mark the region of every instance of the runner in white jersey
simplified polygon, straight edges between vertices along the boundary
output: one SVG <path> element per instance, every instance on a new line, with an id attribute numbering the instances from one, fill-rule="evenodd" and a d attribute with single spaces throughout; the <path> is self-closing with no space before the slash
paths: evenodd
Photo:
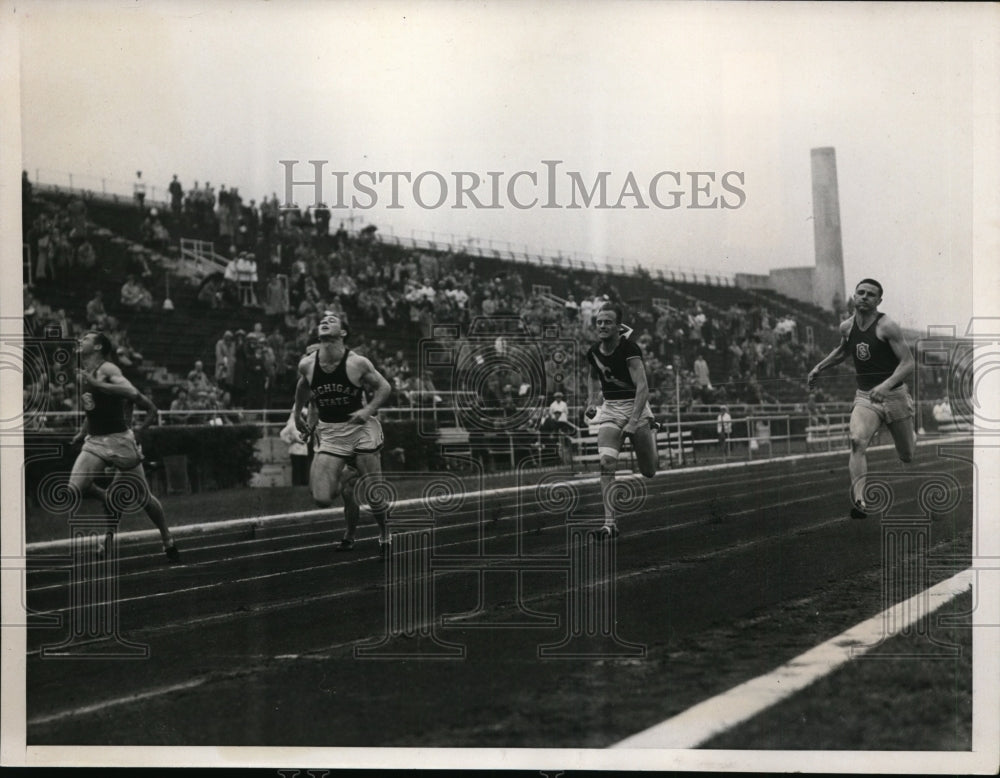
<path id="1" fill-rule="evenodd" d="M 383 556 L 388 554 L 390 539 L 386 525 L 388 506 L 377 483 L 381 476 L 382 428 L 375 414 L 391 395 L 391 386 L 367 358 L 352 352 L 343 344 L 348 329 L 339 316 L 328 312 L 318 326 L 319 348 L 300 360 L 293 415 L 300 433 L 307 435 L 310 431 L 301 411 L 312 400 L 319 418 L 316 427 L 317 445 L 310 473 L 310 485 L 314 501 L 321 507 L 332 507 L 334 498 L 341 490 L 345 466 L 353 462 L 362 476 L 367 476 L 369 506 L 379 527 L 379 543 Z M 353 545 L 353 534 L 344 537 L 349 547 Z M 365 403 L 366 390 L 372 398 Z"/>
<path id="2" fill-rule="evenodd" d="M 621 310 L 610 304 L 604 304 L 594 320 L 599 340 L 587 353 L 587 360 L 590 365 L 586 416 L 598 422 L 598 452 L 600 456 L 601 485 L 604 502 L 605 522 L 600 532 L 601 537 L 616 537 L 618 532 L 616 519 L 609 493 L 614 483 L 620 449 L 625 435 L 631 438 L 640 472 L 647 478 L 652 478 L 658 470 L 658 455 L 653 429 L 654 417 L 648 403 L 649 392 L 640 347 L 621 335 Z M 596 408 L 598 396 L 604 396 L 600 408 Z"/>

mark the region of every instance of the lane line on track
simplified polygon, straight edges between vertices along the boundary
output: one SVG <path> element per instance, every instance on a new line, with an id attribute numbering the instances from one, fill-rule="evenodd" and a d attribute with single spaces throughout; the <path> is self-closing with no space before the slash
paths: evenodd
<path id="1" fill-rule="evenodd" d="M 639 749 L 691 749 L 755 716 L 832 672 L 855 657 L 874 648 L 883 640 L 897 636 L 905 629 L 972 587 L 974 570 L 970 568 L 884 611 L 793 659 L 771 672 L 741 684 L 721 694 L 704 701 L 656 725 L 614 744 L 612 748 Z M 897 625 L 886 634 L 886 624 Z"/>
<path id="2" fill-rule="evenodd" d="M 232 543 L 224 543 L 196 547 L 198 551 L 220 549 L 244 548 L 257 544 L 271 544 L 276 540 L 286 541 L 334 533 L 335 528 L 325 527 L 310 531 L 289 533 L 278 536 L 247 539 Z M 201 562 L 184 562 L 182 569 L 214 566 L 219 563 L 243 560 L 249 561 L 262 557 L 285 553 L 314 551 L 317 546 L 313 543 L 212 559 Z M 775 480 L 783 480 L 788 477 L 782 474 L 763 478 L 751 478 L 725 482 L 726 488 L 738 488 L 748 484 L 758 485 Z M 656 497 L 667 495 L 674 497 L 687 493 L 699 493 L 704 491 L 704 485 L 673 490 L 665 488 L 661 491 L 650 491 L 647 496 Z M 478 515 L 469 520 L 437 527 L 436 531 L 450 531 L 478 526 L 484 520 Z M 64 580 L 56 583 L 29 584 L 27 590 L 34 594 L 65 588 L 69 585 Z M 598 490 L 585 501 L 581 501 L 577 506 L 577 511 L 603 507 L 603 502 Z M 150 576 L 161 572 L 162 568 L 131 571 L 119 574 L 119 579 Z M 702 500 L 691 500 L 680 502 L 673 500 L 669 506 L 671 510 L 690 507 L 699 504 Z M 122 559 L 132 560 L 163 557 L 159 547 L 156 552 L 131 555 Z M 671 525 L 667 528 L 685 528 L 706 522 L 703 518 L 679 524 Z M 516 530 L 508 533 L 488 535 L 490 540 L 509 537 L 519 534 Z M 542 501 L 535 499 L 518 507 L 541 507 Z M 822 484 L 838 477 L 820 477 L 809 483 Z M 378 535 L 357 536 L 356 542 L 374 540 Z M 356 559 L 342 559 L 339 563 L 347 563 L 361 560 Z M 647 511 L 640 510 L 629 515 L 640 515 Z M 154 531 L 156 538 L 155 543 L 159 544 L 159 534 Z M 800 475 L 819 474 L 820 470 Z M 48 571 L 34 570 L 39 575 Z M 475 542 L 475 538 L 470 540 L 460 542 Z"/>
<path id="3" fill-rule="evenodd" d="M 324 594 L 293 598 L 264 604 L 236 612 L 218 613 L 185 621 L 134 630 L 130 634 L 137 638 L 164 631 L 170 632 L 176 629 L 187 629 L 246 618 L 253 618 L 290 607 L 308 606 L 366 592 L 381 586 L 381 582 Z M 760 544 L 774 539 L 775 534 L 736 543 L 711 551 L 625 572 L 618 571 L 614 580 L 618 583 L 640 577 L 660 574 L 689 565 L 744 552 Z M 293 659 L 309 655 L 326 655 L 327 651 L 347 645 L 362 644 L 379 638 L 378 634 L 345 642 L 341 642 L 325 648 L 310 649 L 302 654 L 278 655 L 275 659 Z M 521 598 L 520 603 L 524 605 L 566 596 L 571 589 L 566 588 Z M 426 630 L 441 621 L 443 627 L 461 628 L 461 618 L 453 613 L 446 620 L 442 614 L 420 626 Z M 705 522 L 699 521 L 641 531 L 628 536 L 632 537 L 684 528 Z M 807 526 L 810 531 L 824 528 L 852 520 L 842 516 Z M 429 576 L 433 581 L 436 576 L 444 577 L 469 572 L 461 570 L 434 571 Z M 40 648 L 27 652 L 27 656 L 40 655 Z M 607 584 L 609 579 L 603 578 L 596 583 Z M 460 541 L 449 545 L 459 545 L 466 541 Z"/>
<path id="4" fill-rule="evenodd" d="M 310 531 L 287 533 L 282 535 L 240 540 L 237 544 L 227 543 L 195 547 L 198 552 L 236 546 L 243 548 L 257 544 L 269 544 L 276 540 L 285 541 L 300 538 L 311 538 L 335 532 L 334 528 L 324 527 Z M 313 550 L 316 544 L 293 546 L 199 562 L 186 562 L 183 566 L 184 570 L 213 565 L 217 563 L 244 560 L 251 561 L 257 558 L 282 553 L 305 552 Z M 649 489 L 648 497 L 657 497 L 669 495 L 672 499 L 668 507 L 672 510 L 686 508 L 699 504 L 700 500 L 676 502 L 677 496 L 689 493 L 699 493 L 704 491 L 704 484 L 674 490 L 662 482 L 656 486 L 664 489 Z M 736 488 L 748 484 L 760 485 L 771 481 L 787 479 L 785 474 L 729 481 L 724 484 L 728 488 Z M 38 593 L 66 588 L 67 582 L 61 581 L 54 583 L 27 584 L 27 592 Z M 437 531 L 449 531 L 475 526 L 483 521 L 482 517 L 477 516 L 469 521 L 437 527 Z M 120 579 L 142 577 L 159 574 L 163 569 L 155 568 L 119 573 Z M 638 531 L 642 534 L 673 528 L 682 528 L 707 523 L 704 518 L 673 525 Z M 600 507 L 602 501 L 596 491 L 592 498 L 577 505 L 577 510 Z M 163 552 L 158 549 L 155 553 L 137 554 L 122 558 L 128 560 L 160 558 Z M 807 483 L 825 486 L 830 480 L 837 480 L 839 476 L 823 475 Z M 728 518 L 775 506 L 769 505 L 732 513 L 727 512 Z M 820 475 L 823 468 L 796 474 L 800 477 Z M 919 464 L 907 471 L 900 471 L 901 475 L 918 473 L 924 464 Z M 541 507 L 541 500 L 535 499 L 518 507 Z M 518 534 L 514 533 L 490 534 L 488 539 L 493 540 Z M 157 531 L 142 531 L 128 534 L 148 534 L 156 536 L 155 543 L 160 543 Z M 640 509 L 629 515 L 636 516 L 648 513 L 650 509 Z M 28 570 L 37 578 L 48 571 L 42 570 Z M 358 542 L 375 539 L 376 535 L 357 537 Z M 794 502 L 806 501 L 811 498 L 797 498 Z M 342 564 L 359 560 L 341 560 Z M 522 526 L 519 531 L 529 531 Z M 628 478 L 639 478 L 631 474 Z"/>
<path id="5" fill-rule="evenodd" d="M 184 525 L 171 529 L 172 534 L 179 536 L 203 532 L 207 530 L 248 527 L 301 518 L 318 517 L 324 515 L 332 517 L 342 516 L 343 507 L 332 509 L 319 509 Z M 692 474 L 720 470 L 765 466 L 769 464 L 798 461 L 835 456 L 843 456 L 844 450 L 790 455 L 765 459 L 696 466 L 658 472 L 655 478 L 660 479 L 675 477 L 683 478 Z M 485 499 L 513 494 L 535 488 L 537 484 L 527 484 L 464 492 L 459 496 L 479 495 Z M 57 540 L 26 543 L 25 552 L 52 551 L 70 547 L 74 539 L 65 538 Z M 140 540 L 160 536 L 157 529 L 122 532 L 118 537 Z M 946 445 L 970 439 L 964 436 L 951 438 L 918 440 L 915 446 Z M 589 476 L 585 478 L 574 479 L 572 483 L 582 485 L 600 483 L 600 476 Z M 396 502 L 401 507 L 419 505 L 425 498 L 410 498 Z M 886 444 L 867 449 L 873 452 L 893 449 L 893 444 Z M 618 476 L 619 480 L 643 478 L 633 473 Z"/>
<path id="6" fill-rule="evenodd" d="M 207 590 L 236 584 L 251 583 L 283 576 L 311 572 L 337 566 L 363 562 L 372 559 L 373 555 L 360 558 L 346 559 L 322 564 L 283 570 L 158 592 L 149 592 L 130 597 L 119 597 L 117 603 L 149 600 Z M 714 558 L 757 543 L 773 539 L 773 534 L 755 540 L 735 544 L 685 560 L 673 560 L 669 565 L 702 559 Z M 221 562 L 245 560 L 286 553 L 297 549 L 278 549 L 253 554 L 210 560 L 190 565 L 215 567 Z M 706 519 L 696 520 L 636 531 L 632 536 L 671 532 L 710 522 Z M 822 494 L 790 501 L 780 501 L 729 514 L 729 518 L 785 506 L 795 502 L 805 502 L 821 498 Z M 843 516 L 813 524 L 808 524 L 798 529 L 817 529 L 846 520 Z M 475 541 L 464 540 L 436 544 L 435 548 L 440 549 L 464 545 Z M 72 610 L 72 606 L 37 612 L 43 615 L 66 613 Z M 511 532 L 494 534 L 492 540 L 516 536 L 525 530 L 517 529 Z M 62 588 L 61 584 L 40 587 L 32 592 L 53 588 Z M 300 547 L 296 550 L 312 550 L 312 545 Z M 100 606 L 110 604 L 110 600 L 96 603 Z M 364 591 L 364 587 L 355 591 Z"/>

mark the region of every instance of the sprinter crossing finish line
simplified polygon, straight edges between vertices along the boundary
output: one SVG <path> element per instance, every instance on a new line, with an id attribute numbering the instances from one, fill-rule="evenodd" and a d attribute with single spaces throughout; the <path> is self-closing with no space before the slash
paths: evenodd
<path id="1" fill-rule="evenodd" d="M 904 382 L 914 370 L 914 360 L 899 325 L 877 309 L 883 298 L 883 288 L 878 281 L 867 277 L 857 284 L 853 297 L 855 313 L 840 325 L 841 343 L 810 372 L 807 378 L 808 388 L 813 389 L 819 373 L 826 368 L 841 363 L 849 356 L 853 358 L 858 388 L 855 396 L 850 423 L 851 518 L 860 519 L 867 517 L 865 498 L 867 467 L 867 449 L 873 436 L 884 422 L 892 435 L 899 458 L 905 464 L 913 459 L 915 446 L 913 416 L 914 405 Z"/>
<path id="2" fill-rule="evenodd" d="M 605 522 L 597 534 L 597 538 L 613 538 L 618 536 L 614 490 L 619 453 L 625 436 L 631 437 L 640 471 L 647 479 L 655 476 L 658 468 L 658 454 L 653 429 L 654 416 L 648 403 L 649 391 L 640 347 L 621 333 L 622 311 L 617 307 L 605 302 L 594 319 L 599 341 L 586 352 L 590 367 L 586 416 L 598 423 L 598 452 L 600 456 L 601 487 L 604 504 Z M 596 407 L 598 395 L 604 396 L 600 408 Z"/>
<path id="3" fill-rule="evenodd" d="M 298 368 L 299 374 L 292 417 L 300 433 L 311 434 L 304 409 L 311 402 L 315 403 L 319 419 L 315 432 L 318 442 L 310 473 L 310 485 L 314 501 L 321 507 L 330 507 L 335 496 L 342 492 L 346 467 L 351 465 L 377 485 L 381 484 L 381 451 L 383 443 L 382 427 L 375 414 L 391 395 L 391 387 L 366 357 L 351 352 L 344 343 L 349 328 L 338 315 L 327 312 L 318 325 L 319 348 L 302 358 Z M 391 538 L 385 524 L 389 505 L 382 501 L 383 490 L 377 486 L 369 490 L 369 506 L 379 528 L 379 544 L 382 557 L 389 555 Z M 347 532 L 337 549 L 344 551 L 353 548 L 357 511 L 349 495 L 345 497 L 345 518 L 348 523 Z M 364 400 L 365 390 L 372 395 L 367 404 Z"/>

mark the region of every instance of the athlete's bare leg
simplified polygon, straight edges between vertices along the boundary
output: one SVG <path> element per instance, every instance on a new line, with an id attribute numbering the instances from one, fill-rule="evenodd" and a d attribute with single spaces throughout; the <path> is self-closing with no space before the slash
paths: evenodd
<path id="1" fill-rule="evenodd" d="M 174 542 L 167 524 L 164 509 L 159 500 L 152 494 L 145 476 L 143 466 L 140 464 L 133 468 L 117 472 L 109 488 L 111 491 L 119 484 L 127 479 L 134 479 L 137 492 L 136 509 L 141 507 L 149 518 L 159 531 L 164 549 L 168 549 L 173 546 Z"/>
<path id="2" fill-rule="evenodd" d="M 83 498 L 87 496 L 100 498 L 107 521 L 107 528 L 104 540 L 99 542 L 98 553 L 102 553 L 109 540 L 117 518 L 107 504 L 104 491 L 95 485 L 94 479 L 103 474 L 105 469 L 105 463 L 103 459 L 87 451 L 81 451 L 74 462 L 69 479 L 69 488 Z"/>
<path id="3" fill-rule="evenodd" d="M 367 497 L 370 509 L 379 527 L 380 537 L 380 542 L 385 542 L 389 540 L 386 522 L 390 505 L 384 501 L 385 494 L 378 486 L 382 479 L 381 456 L 380 452 L 358 453 L 356 455 L 357 468 L 367 486 Z"/>
<path id="4" fill-rule="evenodd" d="M 69 481 L 70 489 L 78 493 L 80 497 L 91 496 L 103 497 L 103 491 L 94 484 L 94 479 L 104 473 L 105 464 L 103 459 L 87 451 L 81 451 L 78 455 L 72 468 Z"/>
<path id="5" fill-rule="evenodd" d="M 597 442 L 600 459 L 600 476 L 602 497 L 604 506 L 604 520 L 605 526 L 615 526 L 616 521 L 611 499 L 611 491 L 614 485 L 618 462 L 618 454 L 620 450 L 623 436 L 620 428 L 613 423 L 606 423 L 599 426 Z"/>
<path id="6" fill-rule="evenodd" d="M 632 442 L 640 472 L 645 478 L 651 478 L 655 476 L 658 469 L 659 461 L 655 435 L 650 426 L 648 419 L 643 419 L 631 437 Z"/>
<path id="7" fill-rule="evenodd" d="M 322 452 L 316 452 L 310 470 L 310 488 L 315 503 L 322 508 L 332 507 L 335 496 L 341 492 L 341 475 L 347 463 L 345 458 Z"/>
<path id="8" fill-rule="evenodd" d="M 161 502 L 154 496 L 149 488 L 141 463 L 134 468 L 116 473 L 108 490 L 103 489 L 91 483 L 90 490 L 91 494 L 101 499 L 108 513 L 114 516 L 114 512 L 108 501 L 108 492 L 116 488 L 127 488 L 121 486 L 122 482 L 127 478 L 139 479 L 142 483 L 137 483 L 132 487 L 126 487 L 136 489 L 135 510 L 142 508 L 148 517 L 160 532 L 163 548 L 170 561 L 175 562 L 180 561 L 180 557 L 166 521 L 165 512 Z M 110 530 L 105 537 L 105 545 L 111 534 Z"/>
<path id="9" fill-rule="evenodd" d="M 851 478 L 851 502 L 856 505 L 863 505 L 867 469 L 867 448 L 872 438 L 879 428 L 881 423 L 879 416 L 871 409 L 861 406 L 854 406 L 850 421 L 850 439 L 851 449 L 849 461 L 849 471 Z"/>
<path id="10" fill-rule="evenodd" d="M 889 423 L 887 426 L 893 438 L 899 459 L 906 465 L 911 462 L 915 453 L 915 437 L 913 420 L 912 416 L 905 419 Z"/>
<path id="11" fill-rule="evenodd" d="M 354 540 L 360 517 L 360 505 L 355 491 L 358 483 L 358 475 L 356 469 L 349 467 L 343 471 L 341 493 L 344 503 L 344 515 L 346 526 L 345 534 L 337 550 L 347 551 L 352 549 Z"/>

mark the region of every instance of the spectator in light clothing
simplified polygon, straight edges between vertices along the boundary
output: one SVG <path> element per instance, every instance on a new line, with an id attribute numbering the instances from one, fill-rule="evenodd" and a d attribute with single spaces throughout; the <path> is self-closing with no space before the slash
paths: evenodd
<path id="1" fill-rule="evenodd" d="M 190 392 L 200 392 L 208 390 L 212 388 L 211 382 L 204 371 L 202 361 L 197 360 L 194 365 L 194 369 L 190 371 L 187 377 L 188 387 Z"/>
<path id="2" fill-rule="evenodd" d="M 717 433 L 720 446 L 725 454 L 730 453 L 730 440 L 732 433 L 732 420 L 727 406 L 723 404 L 717 417 Z"/>
<path id="3" fill-rule="evenodd" d="M 146 183 L 141 179 L 142 173 L 141 171 L 136 171 L 136 181 L 133 186 L 134 194 L 135 199 L 140 209 L 143 209 L 146 190 Z"/>
<path id="4" fill-rule="evenodd" d="M 554 398 L 549 407 L 549 416 L 554 418 L 556 413 L 561 414 L 560 419 L 564 421 L 569 418 L 568 407 L 567 403 L 565 401 L 563 392 L 559 391 L 554 393 Z"/>
<path id="5" fill-rule="evenodd" d="M 236 260 L 236 268 L 237 279 L 240 290 L 240 294 L 241 304 L 255 306 L 257 302 L 255 288 L 258 278 L 257 266 L 256 262 L 251 255 L 245 254 L 241 254 Z"/>
<path id="6" fill-rule="evenodd" d="M 215 380 L 222 386 L 231 386 L 232 371 L 235 360 L 235 343 L 232 331 L 227 330 L 215 345 Z"/>
<path id="7" fill-rule="evenodd" d="M 710 378 L 708 365 L 703 355 L 699 354 L 694 363 L 693 367 L 696 380 L 700 391 L 703 397 L 703 400 L 707 400 L 706 395 L 712 388 Z"/>
<path id="8" fill-rule="evenodd" d="M 951 405 L 948 395 L 944 395 L 943 399 L 938 403 L 933 406 L 932 413 L 933 417 L 938 423 L 943 424 L 951 423 L 954 419 L 953 411 Z"/>
<path id="9" fill-rule="evenodd" d="M 296 427 L 293 410 L 285 426 L 280 433 L 280 437 L 288 446 L 292 469 L 292 486 L 304 486 L 309 484 L 310 451 Z M 303 415 L 308 418 L 308 408 L 303 408 Z"/>
<path id="10" fill-rule="evenodd" d="M 564 310 L 566 318 L 570 322 L 576 321 L 580 311 L 580 305 L 576 302 L 572 293 L 568 293 L 564 306 Z"/>

